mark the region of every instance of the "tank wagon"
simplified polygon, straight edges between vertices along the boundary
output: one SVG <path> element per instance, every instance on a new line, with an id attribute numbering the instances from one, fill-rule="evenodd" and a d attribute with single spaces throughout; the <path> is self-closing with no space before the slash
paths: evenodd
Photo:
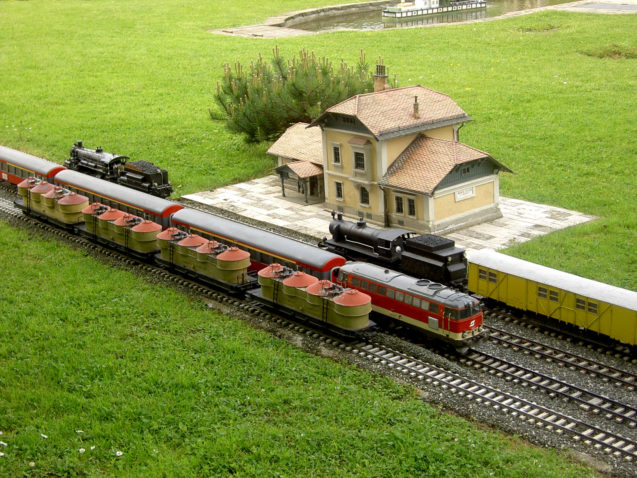
<path id="1" fill-rule="evenodd" d="M 412 276 L 426 278 L 434 281 L 458 286 L 464 283 L 466 276 L 466 261 L 463 249 L 455 247 L 454 241 L 432 234 L 418 235 L 408 230 L 398 228 L 380 229 L 368 226 L 362 219 L 357 222 L 344 220 L 342 214 L 336 215 L 333 211 L 329 229 L 332 239 L 323 238 L 318 247 L 343 255 L 350 260 L 363 260 L 399 271 Z"/>
<path id="2" fill-rule="evenodd" d="M 53 182 L 53 177 L 59 172 L 65 169 L 63 166 L 35 156 L 26 153 L 2 146 L 0 146 L 0 180 L 16 185 L 29 177 L 34 177 L 42 179 L 49 182 Z"/>
<path id="3" fill-rule="evenodd" d="M 471 291 L 485 298 L 500 302 L 512 307 L 609 337 L 632 346 L 637 343 L 637 293 L 588 279 L 485 249 L 471 253 L 469 260 L 468 286 Z"/>
<path id="4" fill-rule="evenodd" d="M 449 343 L 456 348 L 462 348 L 482 337 L 483 331 L 483 316 L 479 302 L 476 298 L 441 284 L 425 279 L 419 279 L 372 264 L 353 262 L 334 270 L 336 283 L 365 293 L 371 296 L 373 311 L 381 317 L 388 317 L 417 330 L 429 336 Z"/>
<path id="5" fill-rule="evenodd" d="M 158 167 L 151 162 L 142 160 L 129 162 L 129 157 L 106 152 L 99 146 L 95 150 L 84 147 L 82 141 L 77 141 L 71 149 L 69 158 L 65 161 L 64 166 L 69 169 L 112 182 L 117 183 L 153 195 L 164 198 L 168 197 L 173 190 L 166 170 Z"/>

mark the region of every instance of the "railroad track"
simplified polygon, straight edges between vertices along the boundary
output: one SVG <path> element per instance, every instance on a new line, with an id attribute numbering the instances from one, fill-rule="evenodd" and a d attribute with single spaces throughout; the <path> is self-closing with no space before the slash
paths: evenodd
<path id="1" fill-rule="evenodd" d="M 395 370 L 414 379 L 434 386 L 438 386 L 452 393 L 456 393 L 466 399 L 480 403 L 550 431 L 570 436 L 573 441 L 582 443 L 608 454 L 632 463 L 637 457 L 637 445 L 636 441 L 608 431 L 522 398 L 419 360 L 410 356 L 378 344 L 361 342 L 354 345 L 341 344 L 338 346 L 354 354 Z"/>
<path id="2" fill-rule="evenodd" d="M 516 383 L 534 390 L 539 390 L 544 392 L 552 398 L 561 397 L 569 401 L 577 403 L 579 407 L 585 411 L 614 420 L 631 428 L 637 428 L 637 408 L 561 380 L 520 365 L 515 364 L 504 359 L 485 352 L 472 349 L 467 356 L 450 357 L 469 367 L 479 370 L 483 370 L 509 381 Z"/>
<path id="3" fill-rule="evenodd" d="M 484 326 L 489 332 L 489 340 L 502 344 L 514 350 L 520 350 L 524 353 L 533 355 L 538 358 L 554 362 L 560 365 L 594 376 L 599 376 L 601 380 L 608 381 L 632 391 L 637 387 L 637 375 L 628 371 L 604 364 L 598 363 L 586 358 L 540 342 L 491 326 Z"/>
<path id="4" fill-rule="evenodd" d="M 600 354 L 611 355 L 628 363 L 637 364 L 637 358 L 634 353 L 635 349 L 627 345 L 616 342 L 612 342 L 602 341 L 591 336 L 567 330 L 554 325 L 549 322 L 543 321 L 527 316 L 521 318 L 515 315 L 505 308 L 499 306 L 485 311 L 485 319 L 489 320 L 495 318 L 549 335 L 563 341 L 575 343 L 586 347 L 590 349 L 596 349 Z"/>
<path id="5" fill-rule="evenodd" d="M 4 216 L 23 217 L 26 222 L 38 225 L 41 229 L 52 232 L 56 235 L 116 258 L 124 264 L 134 264 L 145 271 L 210 298 L 216 301 L 242 310 L 247 313 L 292 330 L 296 333 L 310 336 L 327 345 L 368 361 L 372 364 L 382 366 L 388 371 L 397 372 L 429 386 L 437 387 L 494 410 L 511 416 L 545 430 L 569 437 L 575 444 L 576 442 L 632 464 L 637 458 L 637 441 L 609 431 L 488 385 L 486 385 L 371 341 L 363 341 L 353 344 L 325 334 L 290 320 L 273 315 L 257 307 L 252 303 L 239 300 L 222 292 L 214 291 L 191 280 L 174 274 L 159 267 L 142 263 L 119 252 L 113 251 L 74 235 L 22 215 L 9 200 L 0 199 L 0 211 Z"/>

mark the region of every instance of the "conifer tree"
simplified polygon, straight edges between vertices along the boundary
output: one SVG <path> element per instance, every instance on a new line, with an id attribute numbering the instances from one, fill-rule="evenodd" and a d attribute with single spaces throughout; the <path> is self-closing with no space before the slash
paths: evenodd
<path id="1" fill-rule="evenodd" d="M 228 64 L 224 64 L 224 78 L 218 85 L 215 99 L 227 116 L 227 126 L 232 131 L 245 133 L 247 141 L 260 141 L 274 139 L 292 124 L 301 121 L 309 122 L 320 115 L 322 111 L 355 94 L 373 91 L 373 76 L 365 59 L 365 54 L 361 51 L 358 64 L 354 67 L 350 67 L 343 61 L 336 67 L 325 57 L 318 57 L 312 52 L 301 50 L 298 57 L 294 57 L 290 60 L 284 60 L 276 46 L 273 52 L 273 57 L 270 63 L 265 62 L 261 56 L 246 69 L 238 62 L 232 67 Z"/>

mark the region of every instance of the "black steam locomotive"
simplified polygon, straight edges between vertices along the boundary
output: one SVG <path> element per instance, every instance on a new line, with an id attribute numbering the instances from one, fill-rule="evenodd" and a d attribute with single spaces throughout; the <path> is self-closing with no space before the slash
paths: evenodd
<path id="1" fill-rule="evenodd" d="M 166 170 L 156 166 L 151 162 L 141 160 L 128 162 L 129 157 L 105 152 L 99 147 L 94 150 L 83 147 L 82 141 L 76 141 L 70 152 L 70 158 L 65 161 L 64 166 L 69 169 L 75 170 L 83 173 L 116 183 L 163 198 L 169 197 L 173 190 Z"/>
<path id="2" fill-rule="evenodd" d="M 329 227 L 332 239 L 324 238 L 318 246 L 352 260 L 361 260 L 371 262 L 419 278 L 424 278 L 438 282 L 460 286 L 466 282 L 466 273 L 467 265 L 464 250 L 455 246 L 455 241 L 431 234 L 417 235 L 408 230 L 397 228 L 384 230 L 370 227 L 361 219 L 357 222 L 343 220 L 342 214 L 331 213 L 333 218 Z"/>

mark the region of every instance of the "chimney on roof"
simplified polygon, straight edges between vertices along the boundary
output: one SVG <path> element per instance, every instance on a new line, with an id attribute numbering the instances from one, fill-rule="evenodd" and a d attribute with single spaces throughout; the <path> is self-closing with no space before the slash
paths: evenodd
<path id="1" fill-rule="evenodd" d="M 383 91 L 390 88 L 390 87 L 387 81 L 388 76 L 386 72 L 386 68 L 381 59 L 380 58 L 376 68 L 376 72 L 374 76 L 374 92 Z"/>
<path id="2" fill-rule="evenodd" d="M 419 111 L 419 107 L 418 98 L 419 97 L 415 96 L 415 100 L 413 104 L 413 117 L 416 119 L 420 118 Z"/>

